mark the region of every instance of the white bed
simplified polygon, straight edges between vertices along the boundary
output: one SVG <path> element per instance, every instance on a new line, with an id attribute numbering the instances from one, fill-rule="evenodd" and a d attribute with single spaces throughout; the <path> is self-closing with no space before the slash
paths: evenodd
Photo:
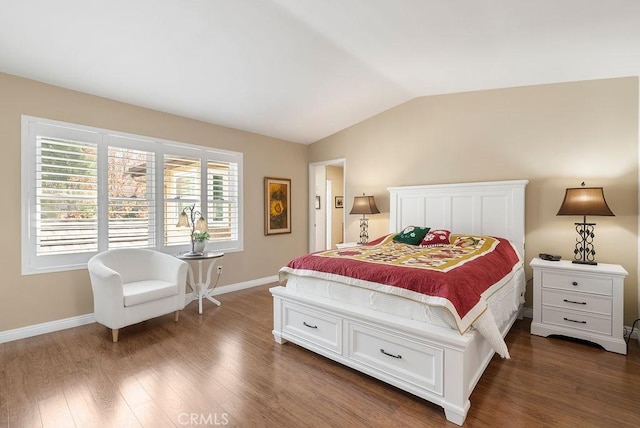
<path id="1" fill-rule="evenodd" d="M 392 298 L 379 296 L 365 304 L 356 304 L 353 299 L 361 290 L 352 290 L 333 283 L 294 279 L 287 287 L 279 286 L 271 289 L 274 301 L 274 336 L 277 343 L 292 342 L 442 406 L 449 421 L 462 426 L 470 406 L 469 396 L 494 354 L 492 345 L 474 329 L 462 335 L 454 329 L 444 313 L 415 306 L 411 308 Z M 390 188 L 390 232 L 397 232 L 410 225 L 422 225 L 466 234 L 500 236 L 511 241 L 524 261 L 524 193 L 527 180 L 398 187 Z M 518 286 L 508 287 L 489 304 L 490 311 L 496 313 L 501 336 L 506 335 L 519 313 L 517 306 L 524 290 L 523 274 L 519 274 Z M 511 305 L 504 306 L 493 303 L 497 300 L 510 300 Z"/>

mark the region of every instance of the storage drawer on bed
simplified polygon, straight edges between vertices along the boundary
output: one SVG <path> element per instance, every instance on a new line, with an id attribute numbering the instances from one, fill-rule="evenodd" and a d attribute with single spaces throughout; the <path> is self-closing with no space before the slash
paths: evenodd
<path id="1" fill-rule="evenodd" d="M 338 353 L 342 353 L 342 319 L 331 314 L 315 310 L 286 301 L 283 301 L 283 314 L 284 318 L 283 327 L 283 332 L 291 334 L 306 340 L 314 344 Z"/>
<path id="2" fill-rule="evenodd" d="M 388 334 L 366 326 L 354 323 L 348 323 L 350 341 L 347 357 L 359 363 L 381 372 L 414 384 L 420 388 L 438 394 L 443 394 L 443 350 L 412 339 Z"/>

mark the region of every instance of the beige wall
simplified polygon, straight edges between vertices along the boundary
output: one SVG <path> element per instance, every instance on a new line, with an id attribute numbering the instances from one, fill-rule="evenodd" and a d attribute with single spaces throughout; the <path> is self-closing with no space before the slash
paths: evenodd
<path id="1" fill-rule="evenodd" d="M 306 251 L 308 247 L 307 224 L 308 150 L 306 146 L 175 116 L 0 73 L 0 176 L 4 209 L 0 211 L 0 268 L 2 275 L 0 282 L 0 331 L 86 314 L 93 312 L 92 294 L 87 270 L 25 276 L 21 276 L 20 213 L 21 114 L 23 114 L 194 144 L 242 152 L 244 156 L 244 251 L 225 255 L 220 285 L 233 284 L 276 275 L 279 268 L 290 259 Z M 263 200 L 263 180 L 265 176 L 292 178 L 292 234 L 264 237 Z"/>
<path id="2" fill-rule="evenodd" d="M 389 204 L 387 186 L 511 179 L 527 179 L 527 262 L 540 252 L 553 252 L 571 259 L 575 234 L 572 217 L 555 217 L 566 187 L 577 186 L 584 179 L 588 185 L 604 187 L 607 200 L 616 217 L 595 217 L 597 258 L 599 262 L 620 263 L 630 272 L 625 284 L 625 321 L 628 325 L 637 315 L 638 227 L 638 78 L 630 78 L 464 93 L 415 99 L 318 142 L 309 147 L 133 106 L 0 73 L 0 181 L 3 185 L 5 210 L 0 213 L 0 228 L 5 238 L 0 243 L 0 331 L 91 313 L 93 309 L 91 288 L 86 270 L 37 275 L 22 276 L 20 264 L 20 227 L 17 221 L 20 211 L 20 114 L 25 114 L 131 133 L 244 152 L 244 203 L 245 251 L 225 255 L 221 286 L 272 276 L 288 260 L 307 251 L 308 163 L 340 158 L 347 159 L 345 210 L 349 209 L 354 196 L 363 193 L 375 195 L 381 214 L 370 216 L 370 237 L 387 233 Z M 263 236 L 263 176 L 292 178 L 293 215 L 291 235 Z M 346 216 L 346 241 L 357 241 L 359 232 L 357 216 Z M 531 304 L 530 290 L 526 300 Z"/>
<path id="3" fill-rule="evenodd" d="M 382 214 L 371 216 L 369 230 L 371 238 L 386 233 L 388 226 L 389 199 L 386 187 L 391 186 L 516 179 L 530 179 L 526 192 L 526 263 L 541 252 L 556 253 L 571 259 L 576 233 L 572 224 L 580 218 L 555 216 L 567 187 L 578 186 L 583 180 L 590 186 L 603 186 L 607 200 L 616 217 L 593 217 L 588 220 L 597 222 L 595 243 L 598 262 L 622 264 L 629 273 L 625 285 L 625 322 L 629 325 L 638 315 L 638 79 L 628 78 L 494 90 L 418 98 L 355 125 L 310 146 L 309 161 L 314 162 L 344 157 L 347 161 L 345 202 L 362 193 L 374 195 Z M 358 240 L 357 216 L 347 216 L 346 241 Z M 527 295 L 527 306 L 532 304 L 530 284 Z"/>

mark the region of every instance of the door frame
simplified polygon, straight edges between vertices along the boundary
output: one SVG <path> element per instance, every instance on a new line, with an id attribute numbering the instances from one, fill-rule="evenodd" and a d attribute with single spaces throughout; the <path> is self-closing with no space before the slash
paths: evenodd
<path id="1" fill-rule="evenodd" d="M 308 202 L 309 221 L 308 228 L 309 252 L 315 251 L 316 245 L 315 209 L 316 168 L 320 167 L 324 168 L 328 166 L 341 166 L 343 169 L 343 187 L 342 194 L 345 196 L 347 168 L 345 157 L 336 159 L 318 162 L 309 163 L 309 186 L 308 191 L 309 195 Z M 343 237 L 345 232 L 346 210 L 343 210 L 342 217 L 343 215 L 342 227 Z M 330 201 L 325 201 L 325 207 L 330 208 Z M 331 212 L 328 208 L 325 212 L 329 213 Z M 326 233 L 324 240 L 326 243 Z M 321 193 L 324 197 L 325 192 Z M 325 222 L 327 218 L 325 215 Z"/>

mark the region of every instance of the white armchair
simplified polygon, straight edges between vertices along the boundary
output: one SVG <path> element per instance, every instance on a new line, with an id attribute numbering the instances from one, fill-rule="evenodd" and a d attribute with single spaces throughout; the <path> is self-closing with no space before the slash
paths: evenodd
<path id="1" fill-rule="evenodd" d="M 148 319 L 174 312 L 174 319 L 178 322 L 179 312 L 185 305 L 186 278 L 188 267 L 186 263 L 170 255 L 147 249 L 114 249 L 98 254 L 89 260 L 88 266 L 94 297 L 94 312 L 96 321 L 112 329 L 113 342 L 117 342 L 119 329 Z"/>

